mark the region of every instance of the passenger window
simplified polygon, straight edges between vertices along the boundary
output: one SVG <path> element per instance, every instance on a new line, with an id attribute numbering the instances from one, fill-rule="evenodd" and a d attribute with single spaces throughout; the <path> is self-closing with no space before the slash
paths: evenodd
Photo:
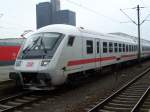
<path id="1" fill-rule="evenodd" d="M 97 44 L 97 53 L 99 53 L 99 46 L 100 46 L 98 41 Z"/>
<path id="2" fill-rule="evenodd" d="M 92 54 L 93 52 L 93 41 L 91 40 L 87 40 L 86 43 L 87 50 L 87 54 Z"/>
<path id="3" fill-rule="evenodd" d="M 135 49 L 137 52 L 137 48 L 138 48 L 136 44 Z"/>
<path id="4" fill-rule="evenodd" d="M 129 52 L 131 52 L 131 45 L 129 45 Z"/>
<path id="5" fill-rule="evenodd" d="M 107 53 L 107 42 L 103 42 L 103 53 Z"/>
<path id="6" fill-rule="evenodd" d="M 113 43 L 111 41 L 109 44 L 109 51 L 110 53 L 113 52 Z"/>
<path id="7" fill-rule="evenodd" d="M 128 45 L 126 45 L 126 52 L 130 51 L 129 50 Z"/>
<path id="8" fill-rule="evenodd" d="M 134 51 L 133 44 L 132 46 L 132 53 Z"/>
<path id="9" fill-rule="evenodd" d="M 134 51 L 136 51 L 136 45 L 134 45 Z"/>
<path id="10" fill-rule="evenodd" d="M 125 52 L 125 44 L 123 44 L 123 52 Z"/>
<path id="11" fill-rule="evenodd" d="M 119 52 L 122 52 L 122 46 L 123 45 L 119 44 Z"/>
<path id="12" fill-rule="evenodd" d="M 68 43 L 67 45 L 71 47 L 72 46 L 73 46 L 74 41 L 75 37 L 73 36 L 69 36 Z"/>
<path id="13" fill-rule="evenodd" d="M 114 43 L 115 52 L 117 53 L 118 51 L 118 44 L 116 43 Z"/>

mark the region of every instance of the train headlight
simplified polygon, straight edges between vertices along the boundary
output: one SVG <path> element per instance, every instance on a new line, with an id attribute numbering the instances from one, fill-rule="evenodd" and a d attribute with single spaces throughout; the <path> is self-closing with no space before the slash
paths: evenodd
<path id="1" fill-rule="evenodd" d="M 45 66 L 49 64 L 50 60 L 44 60 L 41 62 L 41 66 Z"/>
<path id="2" fill-rule="evenodd" d="M 22 61 L 21 60 L 17 60 L 15 64 L 17 66 L 21 66 Z"/>

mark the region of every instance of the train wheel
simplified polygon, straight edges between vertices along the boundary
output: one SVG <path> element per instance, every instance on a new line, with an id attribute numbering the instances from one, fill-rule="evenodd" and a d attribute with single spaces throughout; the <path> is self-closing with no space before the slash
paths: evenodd
<path id="1" fill-rule="evenodd" d="M 20 80 L 18 79 L 19 80 L 15 80 L 15 86 L 17 90 L 22 90 L 23 88 L 23 86 Z"/>

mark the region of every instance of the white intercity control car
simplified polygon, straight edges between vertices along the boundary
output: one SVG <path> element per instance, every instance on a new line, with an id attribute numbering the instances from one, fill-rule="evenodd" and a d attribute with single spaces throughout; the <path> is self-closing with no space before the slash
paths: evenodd
<path id="1" fill-rule="evenodd" d="M 10 73 L 10 78 L 16 80 L 16 83 L 23 86 L 25 88 L 30 88 L 43 89 L 53 87 L 64 84 L 70 76 L 75 76 L 80 73 L 82 76 L 82 72 L 99 69 L 108 66 L 137 59 L 138 48 L 137 44 L 139 39 L 135 38 L 127 37 L 117 35 L 109 34 L 104 34 L 87 30 L 83 28 L 78 28 L 73 26 L 58 24 L 56 25 L 49 25 L 39 29 L 30 36 L 28 37 L 26 41 L 22 46 L 19 52 L 14 66 L 15 72 Z M 150 54 L 150 41 L 144 40 L 142 38 L 141 45 L 141 58 L 148 57 Z"/>

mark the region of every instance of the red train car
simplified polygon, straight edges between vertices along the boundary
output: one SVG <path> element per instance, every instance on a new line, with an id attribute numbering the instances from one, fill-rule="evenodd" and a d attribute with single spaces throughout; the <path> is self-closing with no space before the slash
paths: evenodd
<path id="1" fill-rule="evenodd" d="M 21 45 L 25 39 L 23 38 L 9 38 L 7 39 L 0 39 L 0 65 L 10 65 L 14 64 L 16 58 L 19 50 L 21 46 Z"/>

